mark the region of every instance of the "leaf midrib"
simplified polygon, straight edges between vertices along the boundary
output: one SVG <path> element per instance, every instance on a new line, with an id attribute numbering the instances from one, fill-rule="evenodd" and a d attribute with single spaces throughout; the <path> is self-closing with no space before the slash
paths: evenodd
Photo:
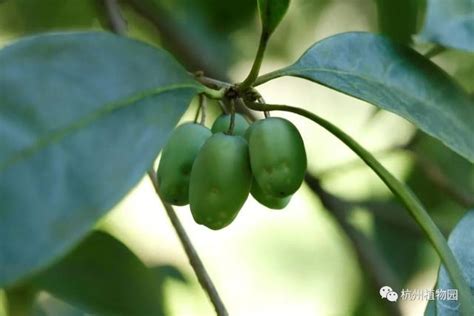
<path id="1" fill-rule="evenodd" d="M 17 163 L 32 156 L 41 150 L 53 144 L 59 143 L 62 139 L 84 127 L 91 124 L 115 111 L 132 105 L 146 98 L 156 96 L 163 93 L 174 90 L 187 89 L 194 89 L 198 91 L 202 88 L 196 84 L 189 83 L 187 84 L 174 84 L 143 91 L 120 100 L 108 103 L 78 120 L 72 122 L 68 125 L 48 134 L 42 138 L 38 138 L 33 144 L 16 152 L 4 161 L 0 163 L 0 172 Z"/>

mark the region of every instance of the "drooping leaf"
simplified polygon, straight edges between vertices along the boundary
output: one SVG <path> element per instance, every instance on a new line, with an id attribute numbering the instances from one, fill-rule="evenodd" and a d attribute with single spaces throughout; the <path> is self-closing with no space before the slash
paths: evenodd
<path id="1" fill-rule="evenodd" d="M 283 18 L 287 11 L 289 6 L 290 0 L 258 0 L 258 5 L 260 17 L 262 25 L 262 32 L 267 39 L 275 30 Z"/>
<path id="2" fill-rule="evenodd" d="M 403 43 L 412 43 L 412 34 L 416 33 L 420 10 L 420 0 L 399 0 L 395 1 L 391 0 L 376 0 L 379 31 L 383 34 L 388 36 L 397 41 Z"/>
<path id="3" fill-rule="evenodd" d="M 428 0 L 427 14 L 422 32 L 420 33 L 420 37 L 425 40 L 440 44 L 440 45 L 474 52 L 474 0 L 454 0 L 450 1 L 442 0 Z"/>
<path id="4" fill-rule="evenodd" d="M 202 88 L 165 52 L 142 43 L 105 33 L 64 33 L 37 36 L 22 40 L 0 51 L 0 286 L 10 284 L 46 266 L 80 240 L 89 231 L 96 221 L 118 202 L 140 179 L 157 155 L 168 135 L 187 107 L 191 99 Z"/>
<path id="5" fill-rule="evenodd" d="M 474 210 L 471 210 L 464 216 L 451 233 L 448 240 L 448 244 L 452 250 L 459 264 L 464 275 L 470 286 L 472 294 L 474 298 L 474 229 Z M 437 287 L 438 291 L 446 291 L 441 297 L 437 299 L 436 304 L 437 315 L 442 316 L 451 316 L 459 315 L 460 311 L 459 306 L 459 295 L 455 300 L 453 296 L 449 299 L 449 292 L 454 295 L 453 291 L 455 288 L 450 279 L 444 266 L 441 266 L 438 277 Z"/>
<path id="6" fill-rule="evenodd" d="M 334 36 L 315 44 L 293 65 L 262 76 L 256 83 L 259 84 L 281 76 L 294 76 L 304 78 L 366 101 L 374 105 L 397 114 L 410 121 L 423 131 L 440 140 L 446 145 L 469 160 L 474 162 L 474 102 L 465 91 L 437 66 L 413 50 L 379 35 L 361 32 L 351 32 Z"/>
<path id="7" fill-rule="evenodd" d="M 91 313 L 103 315 L 134 315 L 138 316 L 163 315 L 161 289 L 152 271 L 145 266 L 126 246 L 111 236 L 103 232 L 95 231 L 89 236 L 76 248 L 63 259 L 32 279 L 31 283 L 36 286 L 71 304 Z"/>

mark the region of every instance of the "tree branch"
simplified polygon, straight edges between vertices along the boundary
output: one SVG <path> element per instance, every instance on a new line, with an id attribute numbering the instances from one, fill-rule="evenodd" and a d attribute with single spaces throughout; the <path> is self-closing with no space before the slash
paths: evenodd
<path id="1" fill-rule="evenodd" d="M 107 15 L 108 22 L 109 26 L 113 32 L 123 36 L 125 36 L 127 32 L 127 27 L 128 29 L 127 23 L 124 18 L 119 7 L 117 0 L 103 0 L 103 1 Z"/>
<path id="2" fill-rule="evenodd" d="M 228 313 L 216 289 L 203 264 L 199 256 L 187 234 L 179 219 L 174 211 L 173 207 L 165 202 L 160 194 L 155 172 L 152 167 L 148 172 L 149 179 L 152 183 L 156 193 L 161 201 L 184 249 L 190 263 L 200 284 L 210 299 L 218 316 L 228 316 Z M 112 30 L 116 33 L 122 35 L 126 35 L 126 23 L 122 16 L 120 8 L 115 0 L 104 0 L 107 14 Z"/>
<path id="3" fill-rule="evenodd" d="M 152 168 L 148 172 L 148 176 L 153 185 L 157 195 L 158 195 L 177 234 L 189 260 L 190 264 L 194 271 L 200 284 L 207 294 L 211 301 L 218 316 L 228 316 L 228 313 L 216 289 L 203 264 L 199 256 L 181 223 L 172 206 L 167 203 L 162 199 L 156 179 L 156 174 Z"/>

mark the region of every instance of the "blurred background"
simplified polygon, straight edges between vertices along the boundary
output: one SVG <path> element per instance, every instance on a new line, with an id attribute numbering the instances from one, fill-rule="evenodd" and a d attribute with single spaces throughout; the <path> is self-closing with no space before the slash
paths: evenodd
<path id="1" fill-rule="evenodd" d="M 427 301 L 400 301 L 397 305 L 381 299 L 378 293 L 383 284 L 399 292 L 403 289 L 432 289 L 436 281 L 439 260 L 413 221 L 380 180 L 340 142 L 315 124 L 293 115 L 284 115 L 299 128 L 305 142 L 311 176 L 283 211 L 268 210 L 250 197 L 235 221 L 227 229 L 212 231 L 194 223 L 188 207 L 176 208 L 177 212 L 202 258 L 231 315 L 422 315 Z M 443 232 L 447 234 L 465 211 L 474 205 L 474 166 L 438 142 L 418 131 L 407 121 L 363 102 L 301 79 L 281 78 L 258 88 L 267 101 L 303 107 L 331 121 L 351 135 L 379 158 L 388 169 L 410 186 L 426 206 Z M 131 0 L 119 2 L 128 25 L 130 36 L 170 50 L 189 71 L 203 70 L 206 75 L 233 82 L 244 79 L 253 61 L 259 36 L 259 26 L 255 0 L 224 1 L 220 0 Z M 264 73 L 292 63 L 314 42 L 338 33 L 350 31 L 366 31 L 382 33 L 425 53 L 433 46 L 412 39 L 423 25 L 426 3 L 421 0 L 293 0 L 287 15 L 271 40 L 262 69 Z M 167 278 L 163 285 L 165 307 L 169 316 L 214 315 L 213 308 L 196 280 L 181 246 L 149 181 L 145 178 L 98 224 L 98 228 L 108 231 L 124 243 L 149 266 L 167 265 L 179 276 Z M 0 48 L 20 37 L 41 32 L 73 30 L 101 30 L 109 27 L 101 1 L 83 0 L 0 0 Z M 474 59 L 472 54 L 448 49 L 432 59 L 470 92 L 474 92 Z M 85 313 L 43 292 L 38 303 L 48 315 L 85 315 Z M 219 113 L 218 106 L 211 106 L 207 122 L 209 127 Z M 193 119 L 197 104 L 192 104 L 182 121 Z M 5 314 L 0 297 L 0 315 Z"/>

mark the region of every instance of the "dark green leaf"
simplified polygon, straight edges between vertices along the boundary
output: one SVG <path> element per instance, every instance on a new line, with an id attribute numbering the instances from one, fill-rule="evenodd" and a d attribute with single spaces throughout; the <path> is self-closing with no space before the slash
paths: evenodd
<path id="1" fill-rule="evenodd" d="M 397 41 L 403 43 L 412 43 L 412 34 L 416 33 L 420 10 L 420 3 L 423 1 L 417 0 L 399 0 L 395 1 L 391 0 L 376 0 L 377 7 L 379 31 L 383 34 L 388 36 Z"/>
<path id="2" fill-rule="evenodd" d="M 421 38 L 441 45 L 469 51 L 474 51 L 474 0 L 428 0 L 427 16 L 425 22 L 424 28 L 420 34 Z"/>
<path id="3" fill-rule="evenodd" d="M 0 250 L 0 286 L 10 284 L 46 266 L 80 240 L 89 231 L 96 221 L 118 202 L 142 177 L 157 155 L 168 135 L 186 109 L 193 96 L 202 89 L 168 54 L 163 51 L 141 43 L 106 33 L 67 33 L 51 35 L 42 35 L 22 40 L 0 51 L 0 239 L 2 243 Z"/>
<path id="4" fill-rule="evenodd" d="M 258 0 L 258 6 L 261 20 L 262 24 L 262 32 L 267 39 L 274 31 L 283 18 L 287 11 L 289 6 L 290 0 Z"/>
<path id="5" fill-rule="evenodd" d="M 89 236 L 76 248 L 62 260 L 34 278 L 30 283 L 49 292 L 55 296 L 80 308 L 91 313 L 98 313 L 102 315 L 132 315 L 137 316 L 162 315 L 162 305 L 161 290 L 152 272 L 123 244 L 106 233 L 96 231 Z"/>
<path id="6" fill-rule="evenodd" d="M 471 289 L 471 293 L 474 295 L 474 228 L 474 210 L 471 210 L 465 215 L 452 232 L 448 240 L 448 244 L 452 250 L 464 274 Z M 438 299 L 436 305 L 438 315 L 443 316 L 451 316 L 459 315 L 459 300 L 447 300 L 446 297 L 443 299 Z M 455 289 L 444 266 L 441 266 L 438 276 L 437 290 L 448 290 Z"/>
<path id="7" fill-rule="evenodd" d="M 410 48 L 397 44 L 385 37 L 368 33 L 354 32 L 334 36 L 315 44 L 294 64 L 288 67 L 263 76 L 257 80 L 257 84 L 285 75 L 300 77 L 320 83 L 331 88 L 371 103 L 381 108 L 397 114 L 410 121 L 425 132 L 436 138 L 469 160 L 474 162 L 474 103 L 467 93 L 444 72 L 434 64 Z"/>

